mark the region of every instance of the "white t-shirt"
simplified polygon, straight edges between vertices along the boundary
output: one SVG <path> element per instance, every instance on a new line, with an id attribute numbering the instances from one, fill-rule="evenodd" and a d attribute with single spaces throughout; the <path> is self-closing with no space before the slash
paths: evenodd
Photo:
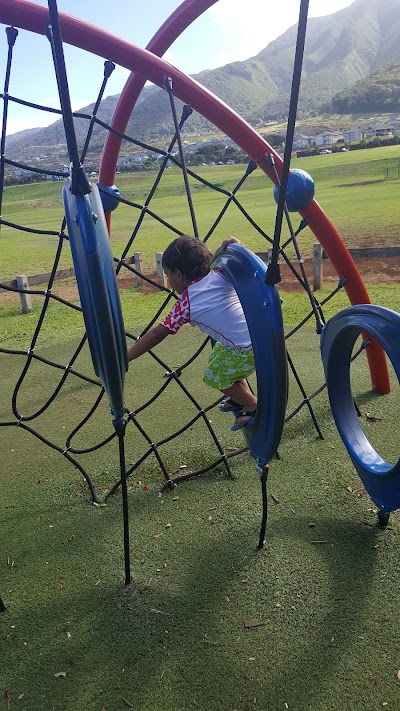
<path id="1" fill-rule="evenodd" d="M 187 323 L 197 327 L 216 341 L 230 348 L 250 349 L 252 345 L 243 310 L 235 290 L 228 278 L 219 271 L 210 271 L 205 277 L 193 281 L 182 294 L 168 315 L 161 323 L 167 329 L 174 335 L 181 326 Z"/>

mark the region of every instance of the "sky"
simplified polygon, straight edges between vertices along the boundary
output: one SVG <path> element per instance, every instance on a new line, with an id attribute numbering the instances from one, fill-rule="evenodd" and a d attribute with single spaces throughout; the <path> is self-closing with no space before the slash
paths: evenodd
<path id="1" fill-rule="evenodd" d="M 166 53 L 165 59 L 187 74 L 195 74 L 203 70 L 222 66 L 232 61 L 243 60 L 255 55 L 298 21 L 300 0 L 219 0 L 188 28 Z M 141 47 L 145 47 L 160 26 L 180 4 L 180 0 L 74 0 L 57 0 L 58 10 L 100 27 Z M 49 44 L 44 37 L 20 29 L 14 52 L 9 93 L 27 100 L 56 108 L 60 107 Z M 76 110 L 94 102 L 102 79 L 103 61 L 99 58 L 66 45 L 64 49 L 72 107 Z M 47 125 L 60 117 L 13 104 L 9 108 L 7 135 L 29 128 Z M 354 0 L 309 0 L 309 17 L 329 15 L 351 5 Z M 119 94 L 128 78 L 127 69 L 117 68 L 108 83 L 105 96 Z M 0 86 L 3 87 L 7 52 L 5 40 L 0 42 Z M 35 4 L 47 6 L 47 0 L 35 0 Z"/>

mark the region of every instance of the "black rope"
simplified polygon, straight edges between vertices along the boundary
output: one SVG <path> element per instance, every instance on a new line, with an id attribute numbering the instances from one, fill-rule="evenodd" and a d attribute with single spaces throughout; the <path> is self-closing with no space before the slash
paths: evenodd
<path id="1" fill-rule="evenodd" d="M 91 193 L 91 186 L 80 161 L 77 144 L 68 84 L 60 25 L 56 0 L 48 0 L 49 13 L 51 25 L 47 28 L 46 33 L 51 45 L 62 113 L 71 169 L 71 192 L 75 195 L 83 195 Z"/>
<path id="2" fill-rule="evenodd" d="M 194 236 L 199 239 L 199 234 L 197 224 L 188 178 L 184 156 L 179 124 L 178 122 L 176 108 L 172 91 L 172 79 L 168 77 L 163 82 L 169 96 L 171 109 L 174 123 L 176 137 L 178 145 L 182 171 L 191 218 Z"/>
<path id="3" fill-rule="evenodd" d="M 124 553 L 125 579 L 125 585 L 129 585 L 131 582 L 130 555 L 129 530 L 129 520 L 128 497 L 126 471 L 126 461 L 124 447 L 125 423 L 120 420 L 114 420 L 114 425 L 117 433 L 119 446 L 119 457 L 121 477 L 122 502 L 123 512 L 123 531 Z"/>
<path id="4" fill-rule="evenodd" d="M 90 121 L 89 127 L 83 149 L 81 154 L 80 161 L 83 164 L 86 157 L 95 124 L 95 118 L 97 113 L 106 88 L 107 82 L 115 68 L 115 64 L 107 59 L 104 63 L 104 71 L 103 80 L 97 99 L 95 103 Z"/>
<path id="5" fill-rule="evenodd" d="M 278 259 L 279 255 L 279 246 L 286 199 L 287 186 L 296 120 L 298 100 L 302 69 L 307 23 L 309 0 L 301 0 L 297 36 L 293 75 L 285 147 L 283 163 L 281 175 L 273 241 L 272 258 L 267 270 L 266 279 L 266 283 L 271 284 L 277 284 L 281 279 Z"/>
<path id="6" fill-rule="evenodd" d="M 260 530 L 258 548 L 259 550 L 263 548 L 264 544 L 265 535 L 267 522 L 268 511 L 267 490 L 268 465 L 263 467 L 263 472 L 260 477 L 262 497 L 262 520 Z"/>
<path id="7" fill-rule="evenodd" d="M 150 203 L 154 196 L 163 175 L 170 160 L 172 151 L 178 139 L 179 132 L 187 119 L 188 119 L 192 112 L 192 108 L 185 105 L 182 110 L 181 118 L 177 129 L 169 145 L 155 180 L 143 206 L 142 206 L 140 216 L 121 256 L 122 260 L 127 255 L 137 235 L 146 214 L 150 214 L 155 217 L 155 213 L 151 213 L 149 209 Z M 117 273 L 118 273 L 122 265 L 117 266 Z M 174 230 L 173 226 L 168 226 Z"/>
<path id="8" fill-rule="evenodd" d="M 297 371 L 295 367 L 292 358 L 287 350 L 287 355 L 288 363 L 303 397 L 303 401 L 301 406 L 306 405 L 308 409 L 319 438 L 324 440 L 324 438 L 320 429 L 314 412 L 310 402 L 310 398 L 308 397 L 299 377 Z"/>

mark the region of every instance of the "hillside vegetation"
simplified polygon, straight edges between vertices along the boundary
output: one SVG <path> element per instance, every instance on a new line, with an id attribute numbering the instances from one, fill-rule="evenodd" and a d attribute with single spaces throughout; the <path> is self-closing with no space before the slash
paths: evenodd
<path id="1" fill-rule="evenodd" d="M 357 82 L 352 86 L 344 90 L 335 96 L 332 100 L 332 107 L 334 111 L 340 113 L 372 111 L 376 112 L 385 111 L 395 112 L 400 110 L 400 57 L 390 62 L 386 63 L 373 72 L 367 77 Z"/>

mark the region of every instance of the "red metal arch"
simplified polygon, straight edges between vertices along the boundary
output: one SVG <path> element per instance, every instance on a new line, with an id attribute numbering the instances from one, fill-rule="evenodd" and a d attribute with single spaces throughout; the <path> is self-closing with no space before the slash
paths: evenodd
<path id="1" fill-rule="evenodd" d="M 232 139 L 253 159 L 273 182 L 275 177 L 264 159 L 267 152 L 273 154 L 278 172 L 282 171 L 282 160 L 278 155 L 254 129 L 228 106 L 209 91 L 171 65 L 147 50 L 139 48 L 94 26 L 64 14 L 59 14 L 63 41 L 102 57 L 106 57 L 161 87 L 166 76 L 172 78 L 175 96 L 191 106 Z M 370 303 L 369 296 L 356 267 L 338 232 L 315 200 L 301 214 L 309 219 L 309 226 L 327 253 L 339 276 L 347 279 L 345 289 L 351 304 Z M 0 0 L 0 22 L 42 34 L 49 21 L 48 9 L 25 0 Z M 386 393 L 391 390 L 385 354 L 379 345 L 373 340 L 367 352 L 373 388 L 380 393 Z"/>
<path id="2" fill-rule="evenodd" d="M 147 45 L 146 49 L 156 55 L 161 57 L 188 26 L 210 7 L 219 0 L 185 0 L 170 16 L 163 24 Z M 146 80 L 143 76 L 132 72 L 127 81 L 119 98 L 111 123 L 112 127 L 120 132 L 125 133 L 128 122 L 134 107 Z M 114 180 L 118 157 L 122 141 L 121 137 L 108 132 L 104 146 L 99 175 L 99 184 L 112 186 Z"/>

